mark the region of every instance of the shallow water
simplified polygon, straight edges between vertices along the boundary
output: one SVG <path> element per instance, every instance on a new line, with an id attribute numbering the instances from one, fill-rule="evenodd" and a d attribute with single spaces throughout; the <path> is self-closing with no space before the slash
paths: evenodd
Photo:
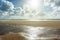
<path id="1" fill-rule="evenodd" d="M 23 26 L 11 25 L 0 25 L 0 35 L 5 35 L 9 33 L 9 32 L 16 33 L 23 37 L 27 40 L 53 40 L 60 39 L 60 29 L 58 28 L 45 27 L 41 27 L 29 26 Z M 5 37 L 7 37 L 6 35 Z M 12 36 L 11 35 L 11 37 L 12 37 Z"/>

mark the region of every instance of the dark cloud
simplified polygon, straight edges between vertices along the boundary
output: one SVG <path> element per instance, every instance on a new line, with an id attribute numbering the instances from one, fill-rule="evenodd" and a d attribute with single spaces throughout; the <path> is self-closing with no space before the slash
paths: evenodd
<path id="1" fill-rule="evenodd" d="M 50 2 L 55 4 L 55 6 L 60 6 L 60 0 L 50 0 Z"/>
<path id="2" fill-rule="evenodd" d="M 56 0 L 55 3 L 55 5 L 60 7 L 60 0 Z"/>

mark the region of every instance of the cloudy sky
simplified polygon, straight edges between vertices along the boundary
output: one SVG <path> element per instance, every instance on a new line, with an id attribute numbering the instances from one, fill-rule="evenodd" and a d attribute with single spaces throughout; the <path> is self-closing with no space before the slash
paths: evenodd
<path id="1" fill-rule="evenodd" d="M 0 0 L 0 19 L 60 19 L 60 0 Z"/>

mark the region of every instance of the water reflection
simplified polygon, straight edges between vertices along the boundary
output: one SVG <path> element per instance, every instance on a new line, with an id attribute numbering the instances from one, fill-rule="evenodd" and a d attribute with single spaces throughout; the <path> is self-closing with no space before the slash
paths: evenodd
<path id="1" fill-rule="evenodd" d="M 43 27 L 39 27 L 31 26 L 21 26 L 9 25 L 0 25 L 0 34 L 3 33 L 7 33 L 12 32 L 17 33 L 24 37 L 28 40 L 41 40 L 39 39 L 44 40 L 42 39 L 46 40 L 59 39 L 60 39 L 60 29 L 56 28 Z"/>

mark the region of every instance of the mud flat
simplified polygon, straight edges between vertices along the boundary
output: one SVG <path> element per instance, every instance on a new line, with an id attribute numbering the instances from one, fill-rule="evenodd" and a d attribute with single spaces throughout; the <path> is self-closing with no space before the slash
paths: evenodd
<path id="1" fill-rule="evenodd" d="M 21 21 L 17 20 L 18 21 L 14 20 L 9 20 L 11 21 L 0 21 L 0 25 L 1 24 L 5 25 L 3 24 L 15 25 L 21 25 L 34 26 L 41 26 L 46 27 L 44 26 L 49 27 L 60 27 L 60 21 L 56 20 L 58 21 L 54 20 L 56 21 L 45 21 L 47 20 L 43 21 L 29 21 L 19 20 Z"/>

